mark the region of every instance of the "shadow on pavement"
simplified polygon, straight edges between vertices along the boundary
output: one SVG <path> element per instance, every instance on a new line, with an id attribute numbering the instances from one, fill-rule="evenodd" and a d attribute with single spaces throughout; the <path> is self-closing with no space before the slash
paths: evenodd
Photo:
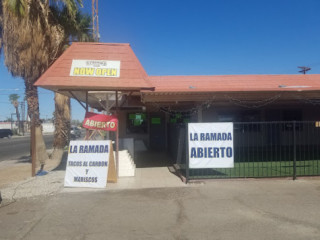
<path id="1" fill-rule="evenodd" d="M 67 162 L 68 152 L 66 151 L 64 151 L 61 162 L 60 163 L 57 167 L 52 170 L 53 171 L 61 171 L 66 170 L 66 166 Z"/>
<path id="2" fill-rule="evenodd" d="M 24 155 L 26 156 L 22 156 L 16 159 L 17 161 L 17 163 L 31 163 L 31 159 L 30 155 Z"/>
<path id="3" fill-rule="evenodd" d="M 136 151 L 135 153 L 135 157 L 134 161 L 136 165 L 136 168 L 150 168 L 163 167 L 167 167 L 170 172 L 175 175 L 177 175 L 173 167 L 174 160 L 173 159 L 168 153 L 164 152 L 148 150 L 144 150 L 146 151 Z M 66 170 L 67 161 L 68 155 L 68 153 L 69 152 L 65 151 L 62 156 L 62 160 L 58 166 L 51 171 L 62 171 Z"/>
<path id="4" fill-rule="evenodd" d="M 165 152 L 153 151 L 148 150 L 146 151 L 139 151 L 135 152 L 135 161 L 134 159 L 137 168 L 141 168 L 160 167 L 166 167 L 171 166 L 173 165 L 173 161 L 172 157 Z"/>

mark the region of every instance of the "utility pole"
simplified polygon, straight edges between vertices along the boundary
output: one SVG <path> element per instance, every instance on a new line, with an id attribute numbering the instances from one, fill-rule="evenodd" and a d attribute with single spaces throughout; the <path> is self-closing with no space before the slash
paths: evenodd
<path id="1" fill-rule="evenodd" d="M 304 66 L 298 66 L 298 68 L 302 69 L 298 72 L 305 74 L 306 74 L 307 71 L 311 70 L 311 68 Z"/>
<path id="2" fill-rule="evenodd" d="M 21 111 L 20 109 L 21 114 L 20 125 L 21 123 L 21 128 L 23 136 L 25 135 L 25 100 L 24 100 L 20 103 Z"/>
<path id="3" fill-rule="evenodd" d="M 93 38 L 95 42 L 99 42 L 100 37 L 99 30 L 99 25 L 98 8 L 98 0 L 92 0 L 92 20 L 93 34 Z"/>

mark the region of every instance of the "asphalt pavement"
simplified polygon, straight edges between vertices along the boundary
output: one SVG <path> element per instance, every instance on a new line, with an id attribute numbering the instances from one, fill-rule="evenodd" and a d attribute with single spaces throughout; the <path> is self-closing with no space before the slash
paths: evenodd
<path id="1" fill-rule="evenodd" d="M 295 181 L 283 179 L 267 179 L 265 180 L 222 180 L 208 181 L 202 184 L 191 184 L 186 187 L 170 188 L 158 188 L 115 190 L 90 190 L 84 192 L 70 193 L 63 192 L 49 197 L 40 197 L 20 200 L 0 209 L 0 239 L 103 239 L 221 239 L 225 240 L 232 239 L 258 240 L 265 239 L 279 239 L 284 240 L 313 239 L 318 240 L 320 236 L 320 179 L 299 180 Z"/>
<path id="2" fill-rule="evenodd" d="M 0 208 L 0 239 L 30 239 L 34 240 L 43 239 L 150 239 L 227 239 L 263 240 L 276 239 L 286 240 L 311 239 L 320 240 L 320 178 L 307 178 L 294 181 L 286 179 L 215 180 L 192 183 L 185 185 L 176 176 L 163 166 L 138 168 L 135 178 L 120 178 L 117 184 L 107 185 L 107 189 L 85 189 L 63 188 L 64 171 L 60 170 L 41 177 L 32 178 L 16 184 L 10 191 L 10 198 Z M 19 197 L 19 193 L 25 191 L 30 193 L 45 186 L 48 191 L 44 194 Z M 20 143 L 13 138 L 11 143 L 5 146 L 13 145 L 17 147 Z M 2 191 L 4 197 L 7 191 Z"/>
<path id="3" fill-rule="evenodd" d="M 9 160 L 22 160 L 29 159 L 30 155 L 30 135 L 26 135 L 24 136 L 14 136 L 10 139 L 6 138 L 0 138 L 0 161 Z M 47 149 L 48 149 L 52 148 L 53 142 L 53 134 L 44 134 L 43 136 Z"/>

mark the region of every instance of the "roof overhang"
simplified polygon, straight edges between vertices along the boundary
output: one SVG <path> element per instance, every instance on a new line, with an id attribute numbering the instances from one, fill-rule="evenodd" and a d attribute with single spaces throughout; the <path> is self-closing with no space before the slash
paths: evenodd
<path id="1" fill-rule="evenodd" d="M 149 76 L 151 82 L 155 87 L 155 91 L 151 92 L 145 91 L 142 92 L 142 100 L 145 102 L 172 102 L 177 101 L 181 102 L 196 101 L 206 101 L 213 99 L 224 101 L 228 101 L 229 96 L 236 97 L 240 99 L 263 99 L 277 95 L 281 95 L 282 99 L 291 100 L 295 99 L 298 95 L 316 99 L 320 99 L 320 74 L 309 74 L 307 75 L 298 74 L 294 75 L 238 75 L 194 76 Z"/>
<path id="2" fill-rule="evenodd" d="M 143 92 L 141 95 L 142 102 L 147 103 L 158 102 L 156 103 L 185 102 L 203 102 L 207 101 L 222 102 L 228 102 L 236 100 L 241 101 L 249 101 L 253 100 L 257 101 L 260 100 L 264 101 L 268 99 L 277 99 L 286 101 L 295 100 L 303 98 L 310 99 L 320 99 L 320 95 L 319 91 L 300 91 L 296 92 L 288 91 L 262 91 L 258 92 L 252 91 L 250 92 L 157 92 L 149 93 Z"/>
<path id="3" fill-rule="evenodd" d="M 314 99 L 320 99 L 320 74 L 292 75 L 233 75 L 211 76 L 148 76 L 144 69 L 132 50 L 129 44 L 91 43 L 73 43 L 41 77 L 37 81 L 34 85 L 50 90 L 75 98 L 80 102 L 86 102 L 93 108 L 101 109 L 112 101 L 112 92 L 117 92 L 120 96 L 135 94 L 133 95 L 141 94 L 141 99 L 144 103 L 153 102 L 186 102 L 209 101 L 213 100 L 226 101 L 235 97 L 238 99 L 265 99 L 280 95 L 281 99 L 292 100 L 298 95 Z M 84 73 L 76 75 L 73 69 L 77 66 L 80 73 L 80 67 L 76 63 L 81 65 L 82 70 L 86 69 L 83 64 L 96 67 L 96 65 L 109 66 L 109 64 L 116 63 L 118 67 L 116 75 L 106 74 L 102 76 L 98 74 L 89 75 Z"/>
<path id="4" fill-rule="evenodd" d="M 73 43 L 48 69 L 36 82 L 35 85 L 53 91 L 75 98 L 82 103 L 87 101 L 90 106 L 99 109 L 101 104 L 96 101 L 99 97 L 97 92 L 116 91 L 120 93 L 129 92 L 152 91 L 155 89 L 150 82 L 144 69 L 132 50 L 129 44 L 92 43 Z M 116 75 L 108 74 L 111 69 L 118 71 Z M 115 62 L 118 63 L 116 67 L 107 67 Z M 75 67 L 79 70 L 76 75 Z M 97 73 L 99 69 L 100 74 Z M 87 70 L 82 72 L 81 70 Z M 89 96 L 86 96 L 87 92 Z M 106 74 L 101 74 L 101 72 Z"/>

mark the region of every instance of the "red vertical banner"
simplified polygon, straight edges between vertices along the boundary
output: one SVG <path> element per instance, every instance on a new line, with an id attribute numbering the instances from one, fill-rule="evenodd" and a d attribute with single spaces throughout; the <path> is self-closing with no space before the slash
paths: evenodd
<path id="1" fill-rule="evenodd" d="M 98 114 L 89 112 L 87 112 L 85 116 L 85 118 L 83 122 L 83 127 L 89 129 L 101 130 L 108 131 L 116 131 L 118 127 L 118 120 L 115 116 L 111 115 Z"/>

